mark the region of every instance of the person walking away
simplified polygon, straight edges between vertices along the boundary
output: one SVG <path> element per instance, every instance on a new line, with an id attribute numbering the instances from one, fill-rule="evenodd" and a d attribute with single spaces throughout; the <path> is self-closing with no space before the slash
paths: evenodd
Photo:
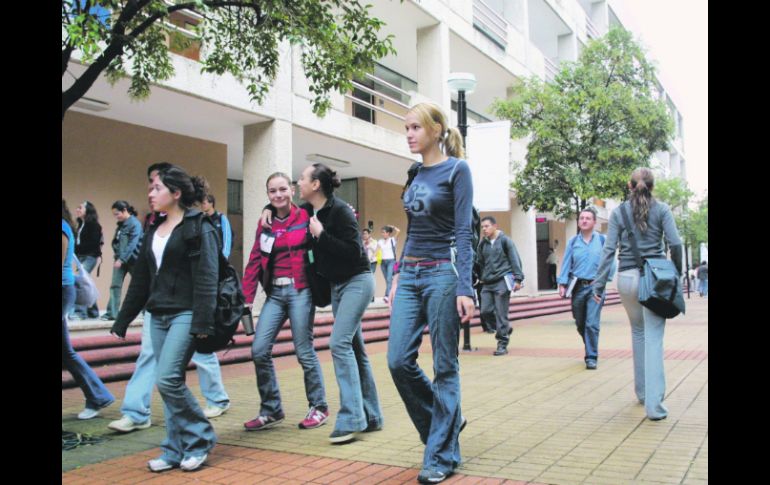
<path id="1" fill-rule="evenodd" d="M 615 254 L 619 247 L 618 290 L 631 325 L 636 398 L 644 405 L 648 419 L 655 421 L 668 417 L 668 410 L 663 403 L 665 393 L 664 350 L 663 340 L 666 319 L 639 303 L 638 296 L 640 274 L 629 237 L 629 232 L 633 231 L 641 257 L 645 259 L 654 258 L 661 259 L 666 257 L 663 242 L 664 237 L 668 244 L 672 260 L 678 273 L 682 275 L 682 243 L 670 207 L 653 197 L 654 175 L 649 168 L 639 168 L 633 172 L 628 186 L 630 190 L 629 199 L 611 212 L 608 233 L 596 278 L 593 284 L 593 296 L 596 303 L 601 303 Z M 625 225 L 621 211 L 626 211 L 631 227 Z"/>
<path id="2" fill-rule="evenodd" d="M 76 236 L 75 253 L 80 262 L 87 272 L 92 273 L 94 268 L 100 263 L 102 254 L 103 236 L 101 225 L 99 224 L 97 211 L 95 206 L 89 201 L 85 201 L 76 208 L 76 213 L 78 225 Z M 88 308 L 78 305 L 75 306 L 75 310 L 73 315 L 75 319 L 98 318 L 99 316 L 98 301 Z"/>
<path id="3" fill-rule="evenodd" d="M 387 304 L 392 284 L 393 274 L 393 270 L 396 260 L 396 256 L 397 240 L 400 229 L 394 226 L 387 225 L 382 227 L 381 232 L 382 238 L 377 243 L 381 252 L 381 262 L 380 266 L 386 282 L 386 287 L 384 301 Z"/>

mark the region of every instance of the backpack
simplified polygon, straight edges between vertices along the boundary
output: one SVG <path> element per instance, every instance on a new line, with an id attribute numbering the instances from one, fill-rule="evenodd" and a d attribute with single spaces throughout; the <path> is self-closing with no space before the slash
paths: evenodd
<path id="1" fill-rule="evenodd" d="M 471 231 L 472 237 L 471 246 L 473 263 L 472 266 L 472 282 L 479 280 L 481 268 L 480 267 L 478 255 L 478 248 L 480 241 L 480 236 L 481 232 L 480 225 L 481 219 L 478 209 L 474 206 L 472 206 L 472 214 Z M 414 162 L 408 170 L 408 179 L 402 190 L 401 196 L 402 200 L 406 192 L 416 176 L 417 175 L 422 164 L 421 162 Z"/>
<path id="2" fill-rule="evenodd" d="M 224 349 L 234 343 L 234 335 L 243 314 L 245 301 L 240 280 L 235 269 L 224 256 L 222 252 L 222 242 L 217 231 L 213 231 L 217 238 L 219 269 L 216 304 L 214 315 L 214 326 L 215 334 L 203 339 L 195 339 L 195 348 L 198 353 L 210 353 Z M 202 213 L 186 222 L 183 228 L 183 235 L 188 251 L 188 255 L 192 260 L 193 273 L 196 275 L 199 261 L 202 227 L 204 218 L 214 225 L 207 215 Z"/>

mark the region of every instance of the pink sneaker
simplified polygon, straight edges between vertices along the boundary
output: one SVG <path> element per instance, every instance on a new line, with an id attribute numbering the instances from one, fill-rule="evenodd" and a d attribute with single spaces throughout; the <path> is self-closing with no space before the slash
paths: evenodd
<path id="1" fill-rule="evenodd" d="M 260 415 L 248 422 L 244 423 L 244 427 L 246 431 L 253 431 L 264 430 L 269 429 L 279 424 L 284 421 L 284 415 L 282 411 L 277 414 L 272 416 L 266 415 Z"/>
<path id="2" fill-rule="evenodd" d="M 310 407 L 309 411 L 304 419 L 298 426 L 302 429 L 311 429 L 319 427 L 324 424 L 327 420 L 329 416 L 329 411 L 322 411 L 313 406 L 314 407 Z"/>

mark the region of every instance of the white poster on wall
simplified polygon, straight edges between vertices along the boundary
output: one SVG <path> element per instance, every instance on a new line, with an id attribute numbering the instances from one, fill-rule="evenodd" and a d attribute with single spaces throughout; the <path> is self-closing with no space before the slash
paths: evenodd
<path id="1" fill-rule="evenodd" d="M 469 127 L 466 141 L 467 151 L 467 159 L 472 173 L 474 193 L 474 205 L 480 211 L 510 211 L 510 121 L 498 121 L 500 122 L 480 123 Z"/>

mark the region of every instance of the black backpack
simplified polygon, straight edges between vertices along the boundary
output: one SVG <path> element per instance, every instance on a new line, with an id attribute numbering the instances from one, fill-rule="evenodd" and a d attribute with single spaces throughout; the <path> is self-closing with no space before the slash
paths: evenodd
<path id="1" fill-rule="evenodd" d="M 479 212 L 475 206 L 472 206 L 472 219 L 471 226 L 472 238 L 471 245 L 473 257 L 472 272 L 472 281 L 474 282 L 478 280 L 480 276 L 480 265 L 478 259 L 478 248 L 480 241 L 480 236 L 481 232 L 480 225 L 481 220 Z M 408 170 L 408 179 L 402 190 L 401 199 L 403 200 L 405 194 L 408 189 L 417 175 L 422 164 L 421 162 L 414 162 Z"/>
<path id="2" fill-rule="evenodd" d="M 195 348 L 198 353 L 211 353 L 224 349 L 234 343 L 234 334 L 242 317 L 245 301 L 240 280 L 235 269 L 224 257 L 222 250 L 222 242 L 217 231 L 213 231 L 217 235 L 218 249 L 219 271 L 216 306 L 214 316 L 214 324 L 215 334 L 203 339 L 195 338 Z M 186 221 L 183 234 L 188 250 L 188 257 L 192 258 L 193 275 L 197 273 L 198 262 L 200 257 L 200 248 L 202 227 L 204 218 L 214 225 L 210 218 L 202 212 L 197 216 Z"/>

